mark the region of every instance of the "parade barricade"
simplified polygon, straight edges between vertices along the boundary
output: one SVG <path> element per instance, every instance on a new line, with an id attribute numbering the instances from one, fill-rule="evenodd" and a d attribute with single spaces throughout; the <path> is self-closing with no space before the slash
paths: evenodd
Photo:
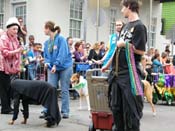
<path id="1" fill-rule="evenodd" d="M 108 95 L 108 86 L 107 77 L 103 76 L 94 76 L 93 73 L 97 71 L 100 71 L 100 69 L 92 69 L 87 71 L 86 77 L 88 84 L 88 88 L 90 101 L 90 105 L 92 117 L 92 121 L 89 127 L 89 131 L 95 131 L 96 129 L 107 130 L 112 130 L 113 124 L 113 118 L 110 108 L 109 110 Z"/>
<path id="2" fill-rule="evenodd" d="M 87 62 L 74 62 L 73 69 L 75 74 L 76 73 L 80 73 L 80 75 L 84 76 L 86 79 L 86 71 L 89 69 L 95 69 L 99 68 L 97 69 L 101 68 L 101 65 L 93 64 L 95 63 L 90 64 Z M 98 72 L 100 71 L 95 71 L 94 74 L 96 75 L 100 74 Z"/>
<path id="3" fill-rule="evenodd" d="M 87 70 L 90 69 L 91 69 L 91 67 L 89 63 L 85 62 L 74 62 L 73 67 L 73 72 L 76 73 L 81 73 L 79 74 L 85 77 L 86 73 Z"/>
<path id="4" fill-rule="evenodd" d="M 91 68 L 91 65 L 88 63 L 81 62 L 77 63 L 78 62 L 75 63 L 76 67 L 76 72 L 86 71 Z"/>

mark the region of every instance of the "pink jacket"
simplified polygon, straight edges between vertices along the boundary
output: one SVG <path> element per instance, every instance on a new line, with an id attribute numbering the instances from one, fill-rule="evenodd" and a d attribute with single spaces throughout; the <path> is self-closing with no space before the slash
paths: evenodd
<path id="1" fill-rule="evenodd" d="M 19 43 L 17 39 L 17 37 L 12 37 L 8 36 L 6 32 L 0 37 L 0 71 L 4 71 L 7 74 L 15 74 L 19 72 L 20 72 L 20 64 L 21 60 L 20 62 L 21 53 L 17 53 L 13 55 L 12 56 L 11 51 L 13 51 L 19 48 Z"/>

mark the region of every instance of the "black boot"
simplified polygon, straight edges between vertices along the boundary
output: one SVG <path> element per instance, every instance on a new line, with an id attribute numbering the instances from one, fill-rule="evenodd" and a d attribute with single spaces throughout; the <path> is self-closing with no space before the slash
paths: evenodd
<path id="1" fill-rule="evenodd" d="M 51 127 L 55 125 L 56 123 L 54 119 L 50 116 L 48 116 L 44 119 L 47 121 L 46 125 L 47 127 Z"/>

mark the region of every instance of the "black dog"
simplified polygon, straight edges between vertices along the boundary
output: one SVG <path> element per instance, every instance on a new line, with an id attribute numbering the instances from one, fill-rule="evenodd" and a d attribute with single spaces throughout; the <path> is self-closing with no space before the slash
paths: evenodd
<path id="1" fill-rule="evenodd" d="M 12 91 L 13 89 L 14 107 L 14 112 L 12 120 L 8 123 L 10 124 L 14 124 L 14 121 L 17 119 L 19 111 L 20 100 L 22 100 L 23 111 L 22 109 L 21 111 L 23 112 L 24 120 L 23 122 L 22 120 L 22 124 L 26 124 L 29 116 L 29 104 L 33 104 L 38 105 L 40 104 L 47 108 L 47 113 L 45 119 L 47 122 L 47 128 L 56 124 L 58 125 L 61 119 L 61 115 L 60 114 L 58 105 L 57 100 L 57 93 L 56 89 L 46 82 L 42 81 L 38 81 L 24 80 L 16 79 L 18 80 L 13 80 L 11 83 Z"/>

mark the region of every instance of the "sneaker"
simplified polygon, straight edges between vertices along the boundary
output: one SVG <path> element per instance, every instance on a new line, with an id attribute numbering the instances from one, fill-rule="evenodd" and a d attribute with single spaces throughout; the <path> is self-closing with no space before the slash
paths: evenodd
<path id="1" fill-rule="evenodd" d="M 44 112 L 42 112 L 42 114 L 38 117 L 41 119 L 45 119 L 47 116 L 48 115 Z"/>
<path id="2" fill-rule="evenodd" d="M 68 119 L 69 117 L 69 115 L 67 114 L 62 114 L 62 118 L 64 119 Z"/>

